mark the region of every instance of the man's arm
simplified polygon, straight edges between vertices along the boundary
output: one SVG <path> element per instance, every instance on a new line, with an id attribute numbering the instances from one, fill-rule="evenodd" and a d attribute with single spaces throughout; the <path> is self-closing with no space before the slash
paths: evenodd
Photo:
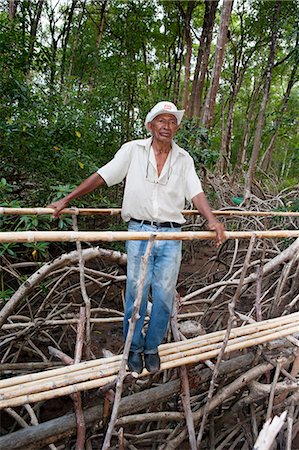
<path id="1" fill-rule="evenodd" d="M 53 208 L 54 210 L 53 216 L 57 218 L 62 210 L 67 207 L 68 203 L 73 200 L 80 197 L 92 192 L 97 188 L 105 184 L 104 179 L 96 172 L 86 179 L 69 194 L 60 200 L 53 203 L 48 206 L 49 208 Z"/>
<path id="2" fill-rule="evenodd" d="M 209 230 L 216 232 L 217 239 L 216 244 L 218 246 L 222 244 L 225 240 L 225 236 L 224 232 L 225 230 L 224 225 L 220 222 L 218 220 L 212 212 L 210 206 L 204 193 L 202 192 L 192 198 L 192 202 L 199 212 L 202 215 L 206 218 L 208 222 L 208 226 Z"/>

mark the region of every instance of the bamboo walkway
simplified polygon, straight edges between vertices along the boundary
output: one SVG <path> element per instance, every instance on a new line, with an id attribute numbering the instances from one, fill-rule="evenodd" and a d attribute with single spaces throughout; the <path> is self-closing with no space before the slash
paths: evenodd
<path id="1" fill-rule="evenodd" d="M 26 404 L 72 394 L 78 392 L 101 387 L 116 380 L 122 355 L 118 355 L 113 357 L 87 361 L 72 365 L 31 374 L 14 377 L 0 381 L 0 408 L 14 407 Z M 159 353 L 161 357 L 161 370 L 169 369 L 195 363 L 216 357 L 221 349 L 226 330 L 222 330 L 183 341 L 164 344 L 159 347 Z M 255 323 L 232 329 L 225 353 L 240 350 L 294 334 L 299 332 L 299 312 L 288 315 Z M 144 369 L 140 377 L 148 376 L 148 372 Z"/>

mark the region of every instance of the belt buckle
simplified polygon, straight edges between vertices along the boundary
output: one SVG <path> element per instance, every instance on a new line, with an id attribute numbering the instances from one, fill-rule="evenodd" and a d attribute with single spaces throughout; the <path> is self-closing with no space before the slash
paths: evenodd
<path id="1" fill-rule="evenodd" d="M 154 225 L 159 228 L 161 226 L 162 222 L 153 222 Z"/>

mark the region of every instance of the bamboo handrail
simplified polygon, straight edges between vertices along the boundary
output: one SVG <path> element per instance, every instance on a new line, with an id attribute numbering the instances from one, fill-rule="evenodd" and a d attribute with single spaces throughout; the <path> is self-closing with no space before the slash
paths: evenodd
<path id="1" fill-rule="evenodd" d="M 253 211 L 233 209 L 229 209 L 227 210 L 213 210 L 213 214 L 221 216 L 244 216 L 279 217 L 299 217 L 299 211 Z M 75 214 L 87 216 L 96 215 L 107 215 L 118 216 L 121 212 L 121 208 L 64 208 L 60 214 L 71 215 Z M 38 207 L 26 208 L 18 208 L 0 207 L 0 215 L 51 215 L 55 211 L 51 208 Z M 186 216 L 197 215 L 201 214 L 196 210 L 183 210 L 182 214 Z"/>
<path id="2" fill-rule="evenodd" d="M 0 243 L 14 243 L 37 242 L 71 242 L 82 241 L 87 242 L 104 241 L 111 242 L 115 241 L 138 240 L 148 240 L 153 233 L 151 232 L 109 231 L 80 231 L 76 232 L 72 231 L 21 231 L 19 232 L 0 232 Z M 299 230 L 257 230 L 253 231 L 226 231 L 225 234 L 226 239 L 250 239 L 254 234 L 258 238 L 268 239 L 277 238 L 292 238 L 299 237 Z M 205 231 L 197 232 L 160 232 L 154 233 L 156 240 L 216 240 L 216 233 L 211 231 Z"/>
<path id="3" fill-rule="evenodd" d="M 84 362 L 67 367 L 63 367 L 33 374 L 19 376 L 0 381 L 0 408 L 11 406 L 17 406 L 25 403 L 52 398 L 83 390 L 102 386 L 114 379 L 119 367 L 121 354 L 113 357 Z M 287 316 L 281 317 L 239 327 L 233 329 L 227 346 L 226 353 L 256 345 L 299 332 L 299 313 L 294 313 Z M 161 345 L 159 351 L 161 358 L 161 369 L 172 368 L 185 364 L 195 363 L 216 356 L 220 350 L 225 330 L 223 330 L 184 341 Z M 146 376 L 148 372 L 144 371 L 140 376 Z"/>

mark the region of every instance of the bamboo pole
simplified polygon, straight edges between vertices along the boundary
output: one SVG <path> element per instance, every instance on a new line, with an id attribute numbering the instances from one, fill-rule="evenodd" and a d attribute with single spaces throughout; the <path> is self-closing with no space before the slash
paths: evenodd
<path id="1" fill-rule="evenodd" d="M 138 240 L 148 240 L 153 233 L 149 232 L 134 232 L 122 231 L 118 232 L 106 231 L 82 231 L 78 232 L 68 231 L 23 231 L 19 232 L 0 232 L 0 243 L 14 243 L 37 242 L 71 242 L 82 241 L 86 242 L 105 241 L 111 242 L 115 241 Z M 225 239 L 249 239 L 254 235 L 258 238 L 268 239 L 277 238 L 292 238 L 299 237 L 299 230 L 273 230 L 261 231 L 258 230 L 254 231 L 225 231 Z M 202 231 L 200 232 L 158 232 L 154 234 L 156 240 L 216 240 L 216 233 L 211 231 Z"/>
<path id="2" fill-rule="evenodd" d="M 299 217 L 299 212 L 295 211 L 253 211 L 234 209 L 230 209 L 226 210 L 215 210 L 211 211 L 216 215 L 221 216 L 249 216 L 272 217 Z M 121 208 L 64 208 L 60 214 L 71 215 L 75 214 L 88 216 L 97 215 L 107 215 L 118 216 L 121 212 Z M 0 207 L 0 215 L 51 215 L 55 211 L 51 208 L 36 207 L 28 208 L 16 208 Z M 197 215 L 201 214 L 196 210 L 183 210 L 182 214 L 186 216 Z"/>

